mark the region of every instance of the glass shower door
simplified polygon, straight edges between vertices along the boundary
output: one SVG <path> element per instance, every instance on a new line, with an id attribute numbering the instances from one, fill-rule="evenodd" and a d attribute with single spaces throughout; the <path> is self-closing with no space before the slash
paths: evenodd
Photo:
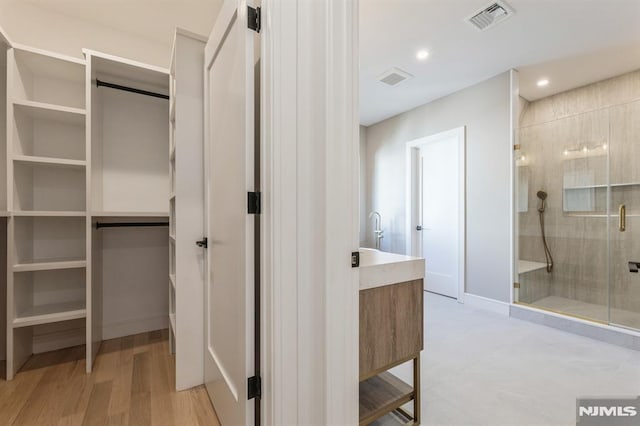
<path id="1" fill-rule="evenodd" d="M 520 151 L 516 154 L 518 246 L 518 286 L 515 301 L 533 307 L 606 324 L 609 320 L 609 190 L 609 110 L 598 110 L 570 115 L 559 114 L 558 118 L 537 121 L 536 114 L 530 115 L 521 125 L 519 136 Z M 553 111 L 545 116 L 555 115 Z"/>
<path id="2" fill-rule="evenodd" d="M 640 330 L 640 275 L 634 262 L 640 262 L 640 100 L 610 108 L 610 178 L 611 182 L 610 193 L 610 227 L 609 320 L 610 324 Z"/>

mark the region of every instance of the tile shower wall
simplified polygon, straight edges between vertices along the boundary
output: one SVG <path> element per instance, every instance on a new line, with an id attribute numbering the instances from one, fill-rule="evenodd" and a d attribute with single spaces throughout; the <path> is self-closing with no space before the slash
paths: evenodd
<path id="1" fill-rule="evenodd" d="M 544 189 L 548 194 L 545 216 L 547 240 L 555 262 L 553 273 L 540 270 L 520 275 L 519 301 L 531 303 L 550 295 L 605 306 L 609 303 L 609 276 L 612 284 L 611 293 L 612 322 L 616 322 L 617 310 L 640 312 L 640 275 L 628 273 L 627 264 L 628 260 L 640 260 L 640 216 L 640 190 L 640 179 L 640 70 L 604 81 L 529 103 L 523 110 L 518 141 L 521 145 L 517 163 L 519 180 L 519 247 L 520 259 L 545 262 L 539 223 L 537 191 Z M 617 206 L 624 202 L 627 206 L 627 232 L 618 232 Z M 611 183 L 612 211 L 613 217 L 607 218 L 607 183 Z M 603 318 L 594 318 L 606 321 L 606 309 Z M 609 252 L 612 260 L 608 268 Z"/>

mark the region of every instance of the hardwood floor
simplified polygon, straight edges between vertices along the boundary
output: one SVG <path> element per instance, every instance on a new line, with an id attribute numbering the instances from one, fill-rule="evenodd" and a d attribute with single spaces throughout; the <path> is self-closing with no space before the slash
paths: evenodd
<path id="1" fill-rule="evenodd" d="M 203 386 L 179 393 L 175 391 L 174 359 L 168 352 L 168 331 L 162 330 L 102 342 L 92 374 L 85 374 L 84 346 L 76 347 L 32 356 L 11 383 L 0 379 L 0 425 L 38 426 L 51 425 L 128 425 L 132 426 L 157 425 L 167 426 L 200 425 L 220 425 Z"/>

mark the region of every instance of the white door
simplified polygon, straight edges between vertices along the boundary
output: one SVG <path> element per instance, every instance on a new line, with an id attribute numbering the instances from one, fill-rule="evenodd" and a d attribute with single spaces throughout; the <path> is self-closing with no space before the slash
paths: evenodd
<path id="1" fill-rule="evenodd" d="M 205 49 L 205 124 L 206 152 L 205 157 L 207 210 L 205 219 L 208 242 L 205 293 L 205 385 L 222 425 L 253 425 L 255 413 L 254 403 L 248 401 L 247 379 L 254 374 L 254 216 L 248 213 L 247 193 L 254 190 L 254 72 L 253 33 L 247 26 L 247 1 L 226 0 Z"/>
<path id="2" fill-rule="evenodd" d="M 425 290 L 451 297 L 458 298 L 459 276 L 459 233 L 460 193 L 459 142 L 457 136 L 448 136 L 429 141 L 419 147 L 419 169 L 421 186 L 419 195 L 421 204 L 420 212 L 422 231 L 417 234 L 421 236 L 421 254 L 426 260 Z"/>

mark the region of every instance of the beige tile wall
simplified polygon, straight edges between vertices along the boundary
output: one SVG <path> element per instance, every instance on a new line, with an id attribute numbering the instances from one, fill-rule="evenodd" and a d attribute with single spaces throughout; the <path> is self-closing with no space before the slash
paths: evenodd
<path id="1" fill-rule="evenodd" d="M 521 259 L 544 262 L 536 194 L 541 189 L 548 193 L 545 216 L 547 240 L 555 262 L 552 274 L 542 270 L 520 275 L 520 301 L 532 303 L 546 296 L 559 296 L 590 303 L 607 305 L 609 300 L 609 281 L 611 281 L 611 307 L 640 312 L 640 274 L 629 274 L 627 264 L 629 260 L 640 260 L 640 70 L 526 104 L 522 115 L 519 142 L 521 146 L 519 167 L 527 167 L 529 176 L 528 195 L 528 211 L 519 213 L 519 250 Z M 621 202 L 627 206 L 627 232 L 618 232 L 618 206 Z M 607 218 L 607 184 L 611 181 L 611 217 Z M 563 201 L 575 210 L 570 212 L 564 210 Z M 613 316 L 612 322 L 620 322 L 625 319 Z M 565 189 L 586 186 L 586 189 Z M 614 186 L 635 183 L 639 185 Z"/>

